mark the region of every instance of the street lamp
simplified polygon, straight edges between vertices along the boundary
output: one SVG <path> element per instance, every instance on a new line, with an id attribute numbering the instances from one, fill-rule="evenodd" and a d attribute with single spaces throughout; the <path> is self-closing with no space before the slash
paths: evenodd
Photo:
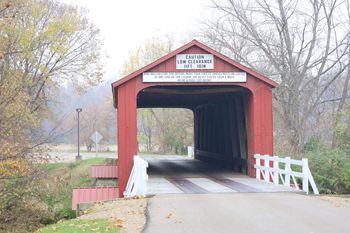
<path id="1" fill-rule="evenodd" d="M 79 115 L 81 111 L 82 113 L 82 108 L 77 108 L 76 111 L 78 115 L 78 125 L 77 130 L 78 128 L 77 132 L 78 131 L 77 135 L 78 137 L 78 155 L 76 156 L 76 160 L 81 160 L 82 158 L 82 156 L 80 154 L 80 129 L 79 131 L 80 120 Z"/>

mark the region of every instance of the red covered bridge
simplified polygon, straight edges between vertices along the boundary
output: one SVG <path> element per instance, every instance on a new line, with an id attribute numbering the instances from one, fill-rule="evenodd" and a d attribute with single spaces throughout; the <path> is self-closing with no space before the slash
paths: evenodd
<path id="1" fill-rule="evenodd" d="M 138 154 L 137 129 L 137 108 L 184 108 L 192 110 L 194 115 L 194 148 L 195 159 L 212 163 L 229 165 L 232 169 L 248 175 L 254 178 L 255 174 L 254 163 L 254 154 L 273 154 L 272 101 L 272 89 L 277 86 L 275 82 L 252 70 L 197 41 L 194 40 L 187 44 L 133 73 L 113 83 L 112 88 L 115 107 L 118 111 L 118 180 L 119 196 L 122 197 L 133 166 L 133 156 Z"/>
<path id="2" fill-rule="evenodd" d="M 194 133 L 195 159 L 216 163 L 230 164 L 232 168 L 253 177 L 255 176 L 253 155 L 257 153 L 264 154 L 273 154 L 272 101 L 272 89 L 277 86 L 275 82 L 212 49 L 196 40 L 189 43 L 137 71 L 113 83 L 112 87 L 114 100 L 114 105 L 118 110 L 118 170 L 119 196 L 123 195 L 133 164 L 133 156 L 138 153 L 137 132 L 137 108 L 186 108 L 192 110 L 194 114 Z"/>

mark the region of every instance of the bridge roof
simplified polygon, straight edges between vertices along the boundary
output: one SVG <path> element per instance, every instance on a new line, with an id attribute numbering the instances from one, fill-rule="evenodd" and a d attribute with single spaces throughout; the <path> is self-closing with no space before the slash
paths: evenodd
<path id="1" fill-rule="evenodd" d="M 243 65 L 224 55 L 220 53 L 200 42 L 196 40 L 192 40 L 192 41 L 175 50 L 164 56 L 136 71 L 112 83 L 112 88 L 114 89 L 130 80 L 135 78 L 162 63 L 166 61 L 188 49 L 194 46 L 196 46 L 209 53 L 236 67 L 241 70 L 260 80 L 269 86 L 273 88 L 279 85 L 274 81 L 255 71 Z"/>

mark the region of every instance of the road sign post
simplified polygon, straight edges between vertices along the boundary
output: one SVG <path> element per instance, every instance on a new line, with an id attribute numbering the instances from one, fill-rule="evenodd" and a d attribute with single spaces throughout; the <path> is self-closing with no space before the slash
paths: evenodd
<path id="1" fill-rule="evenodd" d="M 80 154 L 80 122 L 79 113 L 82 112 L 82 108 L 77 108 L 76 111 L 78 115 L 77 122 L 78 120 L 77 124 L 78 122 L 77 129 L 77 135 L 78 149 L 78 153 L 76 157 L 76 161 L 83 159 L 82 158 L 82 156 Z"/>
<path id="2" fill-rule="evenodd" d="M 98 154 L 98 148 L 99 144 L 98 143 L 102 140 L 103 136 L 97 131 L 95 131 L 90 137 L 90 138 L 94 143 L 95 141 L 95 146 L 96 158 Z"/>

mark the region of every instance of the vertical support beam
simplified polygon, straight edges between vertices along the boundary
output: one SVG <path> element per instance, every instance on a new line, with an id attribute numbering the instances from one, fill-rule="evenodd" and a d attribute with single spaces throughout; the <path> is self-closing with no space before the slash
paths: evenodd
<path id="1" fill-rule="evenodd" d="M 239 157 L 239 150 L 237 142 L 238 142 L 237 131 L 237 120 L 236 122 L 237 114 L 237 108 L 236 108 L 234 100 L 233 99 L 228 102 L 228 108 L 229 122 L 228 126 L 230 131 L 230 141 L 231 151 L 233 160 L 234 160 Z M 239 171 L 239 166 L 236 164 L 233 165 L 234 171 Z"/>
<path id="2" fill-rule="evenodd" d="M 205 129 L 203 137 L 203 140 L 205 140 L 205 149 L 203 150 L 207 151 L 214 152 L 215 142 L 215 124 L 213 114 L 212 107 L 213 106 L 209 105 L 203 108 L 203 120 L 205 123 Z"/>
<path id="3" fill-rule="evenodd" d="M 225 126 L 224 109 L 224 107 L 222 103 L 218 103 L 217 106 L 216 117 L 218 122 L 217 135 L 217 153 L 221 154 L 225 156 L 225 159 L 228 159 L 226 158 L 225 147 L 225 128 L 228 126 Z"/>
<path id="4" fill-rule="evenodd" d="M 246 128 L 245 116 L 245 109 L 243 103 L 242 97 L 243 96 L 239 95 L 233 100 L 235 100 L 236 110 L 237 108 L 236 115 L 238 134 L 238 140 L 239 152 L 239 157 L 242 159 L 247 159 L 247 155 L 246 140 L 246 136 L 245 132 Z M 243 171 L 246 169 L 240 164 L 240 170 Z"/>
<path id="5" fill-rule="evenodd" d="M 124 84 L 118 87 L 118 150 L 118 163 L 119 167 L 118 172 L 118 176 L 119 196 L 122 197 L 124 192 L 132 169 L 133 163 L 133 156 L 137 154 L 137 103 L 136 96 L 137 98 L 136 87 L 135 82 L 131 81 Z"/>
<path id="6" fill-rule="evenodd" d="M 197 134 L 198 138 L 198 148 L 199 150 L 203 150 L 203 121 L 204 121 L 203 117 L 204 115 L 203 110 L 202 108 L 198 110 L 198 136 Z"/>
<path id="7" fill-rule="evenodd" d="M 199 149 L 198 147 L 199 143 L 198 142 L 198 138 L 199 132 L 198 134 L 199 126 L 198 128 L 199 124 L 198 126 L 199 121 L 198 120 L 199 110 L 195 108 L 194 110 L 193 108 L 193 116 L 194 132 L 194 159 L 198 159 L 197 153 L 195 152 Z"/>
<path id="8" fill-rule="evenodd" d="M 209 132 L 211 125 L 209 122 L 208 106 L 202 108 L 202 131 L 201 135 L 203 144 L 203 148 L 202 149 L 206 151 L 210 151 L 210 148 L 213 143 L 212 140 L 211 135 Z"/>
<path id="9" fill-rule="evenodd" d="M 226 157 L 226 160 L 229 161 L 230 167 L 230 168 L 234 168 L 232 166 L 232 161 L 233 161 L 231 153 L 231 144 L 230 129 L 230 125 L 228 105 L 228 101 L 222 104 L 223 110 L 223 130 L 224 136 L 223 140 L 224 144 L 224 153 Z"/>

